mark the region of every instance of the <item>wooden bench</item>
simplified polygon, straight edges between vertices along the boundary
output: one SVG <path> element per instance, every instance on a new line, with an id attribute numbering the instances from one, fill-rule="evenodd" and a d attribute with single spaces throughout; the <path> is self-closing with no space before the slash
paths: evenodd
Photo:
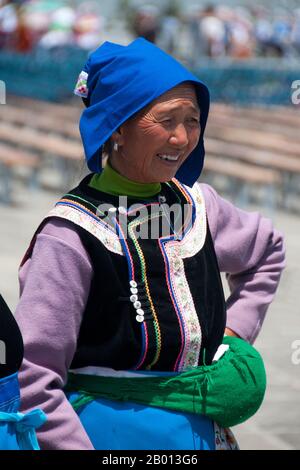
<path id="1" fill-rule="evenodd" d="M 225 113 L 219 113 L 213 106 L 209 119 L 209 123 L 216 124 L 219 126 L 231 127 L 231 128 L 255 130 L 263 131 L 269 133 L 274 133 L 277 135 L 283 136 L 296 141 L 300 140 L 299 131 L 300 123 L 294 126 L 286 125 L 277 122 L 273 122 L 269 119 L 265 119 L 263 122 L 259 120 L 249 116 L 245 112 L 245 115 L 239 115 L 232 112 L 229 116 Z"/>
<path id="2" fill-rule="evenodd" d="M 31 154 L 35 154 L 40 163 L 39 168 L 45 167 L 46 162 L 55 163 L 55 166 L 60 176 L 58 180 L 62 189 L 72 184 L 74 169 L 81 161 L 84 162 L 83 149 L 81 143 L 77 140 L 70 140 L 58 135 L 49 135 L 39 130 L 22 127 L 2 122 L 0 122 L 0 140 L 11 146 L 20 152 L 24 151 Z M 36 182 L 38 178 L 36 170 L 33 174 Z"/>
<path id="3" fill-rule="evenodd" d="M 227 186 L 225 190 L 230 194 L 231 199 L 235 200 L 237 204 L 243 207 L 249 204 L 253 195 L 253 189 L 257 190 L 259 186 L 263 191 L 263 202 L 269 211 L 274 211 L 277 205 L 277 188 L 281 183 L 281 178 L 280 173 L 272 169 L 260 168 L 254 165 L 244 163 L 222 158 L 218 155 L 209 154 L 205 161 L 202 180 L 207 180 L 214 185 L 217 177 L 226 177 Z"/>
<path id="4" fill-rule="evenodd" d="M 36 168 L 32 167 L 32 173 L 29 183 L 33 187 L 33 181 L 37 184 L 40 179 L 39 171 L 48 167 L 52 173 L 54 168 L 60 175 L 57 188 L 62 189 L 72 184 L 75 172 L 79 168 L 81 160 L 84 167 L 83 147 L 81 143 L 78 125 L 81 112 L 84 106 L 79 99 L 77 106 L 67 105 L 61 105 L 15 96 L 9 96 L 0 118 L 0 139 L 5 145 L 11 156 L 13 151 L 20 157 L 21 153 L 31 156 L 37 164 Z M 17 173 L 17 169 L 21 164 L 21 160 L 13 166 L 9 166 L 4 150 L 2 151 L 1 174 L 1 185 L 3 189 L 1 198 L 2 202 L 11 200 L 11 196 L 3 196 L 11 193 L 13 175 Z"/>
<path id="5" fill-rule="evenodd" d="M 0 125 L 0 139 L 22 147 L 24 147 L 36 150 L 44 154 L 50 154 L 54 157 L 59 158 L 63 158 L 67 160 L 76 161 L 83 159 L 83 149 L 81 143 L 70 140 L 69 141 L 59 136 L 48 135 L 35 129 L 25 128 L 21 128 L 2 122 Z"/>
<path id="6" fill-rule="evenodd" d="M 271 108 L 253 107 L 236 107 L 218 103 L 212 104 L 212 115 L 216 115 L 216 114 L 225 116 L 229 118 L 233 117 L 240 118 L 246 117 L 255 121 L 256 122 L 276 124 L 286 127 L 299 128 L 300 124 L 299 108 L 295 107 L 296 106 L 286 107 L 272 106 Z"/>
<path id="7" fill-rule="evenodd" d="M 292 179 L 299 176 L 299 158 L 300 138 L 297 127 L 300 123 L 299 117 L 294 109 L 274 108 L 270 111 L 262 108 L 236 108 L 221 104 L 213 104 L 207 128 L 205 143 L 207 155 L 205 170 L 211 179 L 213 175 L 226 177 L 230 188 L 236 192 L 240 201 L 249 200 L 253 186 L 264 188 L 268 194 L 268 205 L 273 206 L 278 202 L 275 196 L 276 191 L 281 194 L 281 202 L 286 200 L 286 195 L 290 192 Z M 0 124 L 0 139 L 10 146 L 16 146 L 18 150 L 40 156 L 43 166 L 56 161 L 56 166 L 62 177 L 65 186 L 75 162 L 84 162 L 83 149 L 79 136 L 78 123 L 83 106 L 80 100 L 74 105 L 59 105 L 26 98 L 10 97 L 5 108 Z"/>
<path id="8" fill-rule="evenodd" d="M 80 140 L 80 135 L 78 125 L 79 124 L 60 116 L 56 117 L 50 115 L 44 111 L 44 112 L 31 109 L 20 108 L 10 105 L 6 105 L 4 112 L 1 117 L 1 121 L 6 123 L 13 124 L 40 130 L 50 133 L 59 134 L 72 139 Z"/>
<path id="9" fill-rule="evenodd" d="M 40 167 L 40 159 L 38 156 L 26 151 L 19 149 L 17 149 L 1 143 L 0 146 L 0 174 L 1 178 L 0 201 L 7 204 L 12 204 L 13 184 L 14 178 L 13 171 L 17 168 L 23 167 L 30 170 L 29 185 L 34 188 L 37 185 L 36 178 L 37 173 Z"/>
<path id="10" fill-rule="evenodd" d="M 284 208 L 287 208 L 289 203 L 289 193 L 295 179 L 296 185 L 295 191 L 297 191 L 300 177 L 300 159 L 283 155 L 275 155 L 271 152 L 261 150 L 253 149 L 245 145 L 238 145 L 215 139 L 207 138 L 205 142 L 205 145 L 207 156 L 214 155 L 218 155 L 225 158 L 257 166 L 258 171 L 263 168 L 274 170 L 280 174 L 281 178 L 281 182 L 276 189 L 280 194 L 279 204 Z"/>
<path id="11" fill-rule="evenodd" d="M 298 174 L 300 177 L 300 157 L 299 159 L 282 154 L 276 155 L 273 152 L 256 149 L 252 149 L 247 145 L 234 144 L 211 138 L 207 138 L 205 141 L 205 146 L 207 154 L 213 153 L 217 153 L 232 159 L 239 160 L 256 165 L 268 168 L 272 168 L 288 174 Z"/>
<path id="12" fill-rule="evenodd" d="M 211 153 L 258 166 L 279 171 L 282 176 L 281 180 L 279 205 L 285 209 L 289 208 L 290 201 L 299 199 L 300 187 L 300 137 L 299 133 L 300 117 L 297 110 L 286 108 L 273 108 L 269 110 L 258 108 L 234 108 L 227 105 L 214 104 L 212 108 L 208 124 L 205 142 L 207 154 Z M 300 210 L 298 203 L 296 211 Z"/>
<path id="13" fill-rule="evenodd" d="M 10 95 L 7 100 L 7 104 L 17 107 L 21 109 L 25 109 L 35 111 L 44 114 L 46 114 L 57 119 L 61 118 L 67 120 L 78 122 L 79 119 L 84 106 L 80 98 L 76 100 L 74 105 L 62 104 L 64 105 L 37 100 L 25 97 L 14 96 Z"/>
<path id="14" fill-rule="evenodd" d="M 230 127 L 230 120 L 227 126 L 219 125 L 211 122 L 208 126 L 206 136 L 214 138 L 225 142 L 248 145 L 250 148 L 266 150 L 270 150 L 276 154 L 287 155 L 299 158 L 300 156 L 300 140 L 293 141 L 283 136 L 261 130 L 256 130 Z"/>

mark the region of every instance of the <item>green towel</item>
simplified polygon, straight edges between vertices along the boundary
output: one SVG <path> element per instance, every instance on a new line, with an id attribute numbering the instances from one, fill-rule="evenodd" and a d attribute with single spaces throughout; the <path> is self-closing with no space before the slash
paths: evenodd
<path id="1" fill-rule="evenodd" d="M 132 378 L 104 377 L 70 373 L 65 391 L 70 392 L 78 391 L 80 395 L 72 404 L 75 410 L 95 399 L 100 398 L 118 401 L 131 402 L 178 411 L 205 415 L 215 421 L 222 427 L 230 427 L 241 423 L 253 416 L 262 403 L 266 388 L 266 374 L 262 358 L 255 348 L 243 340 L 235 337 L 226 336 L 223 340 L 223 344 L 228 344 L 229 348 L 219 360 L 211 365 L 200 366 L 174 376 L 142 377 Z"/>

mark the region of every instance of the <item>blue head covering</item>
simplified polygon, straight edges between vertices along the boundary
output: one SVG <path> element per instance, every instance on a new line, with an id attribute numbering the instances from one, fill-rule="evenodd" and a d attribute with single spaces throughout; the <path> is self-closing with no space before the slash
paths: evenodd
<path id="1" fill-rule="evenodd" d="M 110 137 L 125 121 L 162 94 L 183 82 L 189 81 L 195 84 L 198 102 L 201 112 L 200 122 L 201 126 L 201 135 L 197 146 L 180 168 L 176 175 L 179 181 L 190 186 L 197 180 L 202 170 L 205 151 L 204 152 L 203 136 L 209 109 L 209 93 L 207 87 L 196 77 L 171 56 L 143 38 L 138 38 L 127 46 L 106 42 L 91 54 L 78 81 L 75 93 L 83 97 L 87 108 L 83 111 L 80 121 L 80 130 L 88 166 L 92 172 L 101 172 L 101 162 L 102 146 Z"/>

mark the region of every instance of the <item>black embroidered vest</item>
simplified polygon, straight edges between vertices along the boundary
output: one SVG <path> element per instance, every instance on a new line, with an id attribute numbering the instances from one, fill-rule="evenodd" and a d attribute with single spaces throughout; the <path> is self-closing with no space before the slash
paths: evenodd
<path id="1" fill-rule="evenodd" d="M 71 365 L 72 369 L 89 366 L 109 367 L 118 370 L 146 370 L 169 371 L 185 370 L 204 363 L 209 364 L 222 340 L 226 318 L 226 308 L 217 260 L 206 217 L 204 200 L 198 183 L 193 189 L 181 185 L 177 180 L 162 185 L 160 196 L 141 201 L 133 198 L 127 199 L 127 207 L 120 206 L 120 199 L 87 186 L 92 175 L 88 175 L 77 187 L 61 199 L 50 213 L 48 217 L 63 217 L 72 223 L 92 261 L 94 274 L 79 334 L 76 352 Z M 166 214 L 165 208 L 173 205 L 182 210 L 182 223 L 176 220 L 177 214 Z M 169 233 L 164 233 L 167 226 Z"/>

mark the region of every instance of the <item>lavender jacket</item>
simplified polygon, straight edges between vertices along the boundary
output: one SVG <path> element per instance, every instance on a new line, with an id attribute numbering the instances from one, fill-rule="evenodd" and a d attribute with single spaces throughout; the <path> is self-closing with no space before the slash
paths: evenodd
<path id="1" fill-rule="evenodd" d="M 37 237 L 32 255 L 21 268 L 19 275 L 21 297 L 15 314 L 23 335 L 25 348 L 25 356 L 20 375 L 22 410 L 27 411 L 36 407 L 41 407 L 48 417 L 48 421 L 37 434 L 42 449 L 94 449 L 76 414 L 66 398 L 62 389 L 65 383 L 68 369 L 76 349 L 76 343 L 93 273 L 91 262 L 72 224 L 66 220 L 53 218 L 48 221 Z M 274 296 L 284 264 L 283 235 L 273 228 L 272 222 L 256 212 L 249 213 L 239 209 L 219 196 L 212 187 L 202 184 L 208 220 L 220 269 L 226 273 L 231 293 L 227 301 L 227 326 L 252 344 L 260 330 L 268 307 Z"/>

